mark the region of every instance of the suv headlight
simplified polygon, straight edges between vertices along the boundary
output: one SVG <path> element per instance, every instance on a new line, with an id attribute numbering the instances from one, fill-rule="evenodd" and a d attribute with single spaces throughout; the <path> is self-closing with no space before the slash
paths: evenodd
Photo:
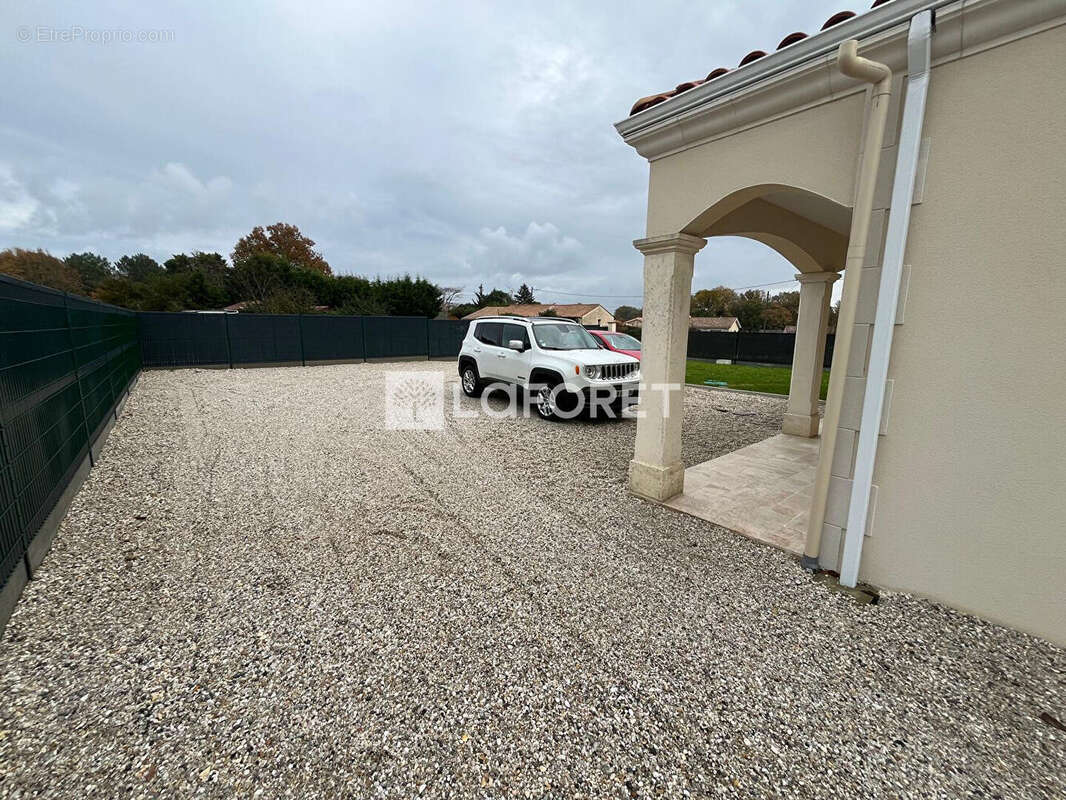
<path id="1" fill-rule="evenodd" d="M 584 367 L 584 372 L 586 377 L 594 380 L 599 378 L 601 373 L 601 368 L 597 365 L 588 365 Z"/>

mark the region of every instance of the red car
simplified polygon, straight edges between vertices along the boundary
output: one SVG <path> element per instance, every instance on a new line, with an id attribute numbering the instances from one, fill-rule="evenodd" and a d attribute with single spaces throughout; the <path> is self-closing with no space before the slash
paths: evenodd
<path id="1" fill-rule="evenodd" d="M 598 338 L 606 349 L 625 354 L 641 360 L 641 341 L 627 334 L 608 331 L 590 330 L 589 333 Z"/>

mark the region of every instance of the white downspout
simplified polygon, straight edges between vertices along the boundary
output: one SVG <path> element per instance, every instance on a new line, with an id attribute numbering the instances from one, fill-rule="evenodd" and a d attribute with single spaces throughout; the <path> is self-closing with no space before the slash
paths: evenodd
<path id="1" fill-rule="evenodd" d="M 866 119 L 864 140 L 854 203 L 844 276 L 844 286 L 839 315 L 824 416 L 822 421 L 821 442 L 808 524 L 808 531 L 802 563 L 806 569 L 817 570 L 833 458 L 842 404 L 858 297 L 860 291 L 875 190 L 892 86 L 892 73 L 886 65 L 857 56 L 858 41 L 851 40 L 840 43 L 837 58 L 838 69 L 846 76 L 874 84 Z"/>
<path id="2" fill-rule="evenodd" d="M 925 10 L 912 18 L 908 38 L 908 75 L 889 216 L 867 375 L 840 574 L 840 584 L 851 587 L 856 586 L 867 518 L 898 302 L 904 255 L 908 234 L 930 73 L 932 22 L 932 10 Z"/>

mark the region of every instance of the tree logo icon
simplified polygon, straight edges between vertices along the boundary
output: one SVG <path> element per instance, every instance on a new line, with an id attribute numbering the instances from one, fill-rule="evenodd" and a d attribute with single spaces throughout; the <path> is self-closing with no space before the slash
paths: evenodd
<path id="1" fill-rule="evenodd" d="M 439 372 L 422 372 L 388 371 L 385 377 L 385 427 L 389 429 L 410 430 L 423 430 L 442 429 L 444 425 L 444 374 Z"/>

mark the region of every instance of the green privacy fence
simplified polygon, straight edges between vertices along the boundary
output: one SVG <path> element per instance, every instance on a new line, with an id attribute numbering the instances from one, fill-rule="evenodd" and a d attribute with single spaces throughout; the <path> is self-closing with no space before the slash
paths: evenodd
<path id="1" fill-rule="evenodd" d="M 29 555 L 35 538 L 78 471 L 93 458 L 92 447 L 113 417 L 141 365 L 137 319 L 133 312 L 0 275 L 0 584 L 6 593 L 17 570 L 25 581 L 34 565 Z"/>
<path id="2" fill-rule="evenodd" d="M 268 364 L 302 364 L 353 360 L 457 356 L 467 327 L 467 322 L 409 317 L 143 312 L 139 314 L 142 359 L 145 367 L 233 366 Z"/>

